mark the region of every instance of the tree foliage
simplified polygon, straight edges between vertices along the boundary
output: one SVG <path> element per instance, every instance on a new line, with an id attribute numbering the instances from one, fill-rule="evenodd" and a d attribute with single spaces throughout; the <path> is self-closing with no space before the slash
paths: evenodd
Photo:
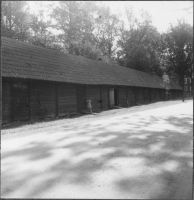
<path id="1" fill-rule="evenodd" d="M 179 82 L 183 84 L 183 81 L 184 77 L 188 77 L 188 76 L 193 79 L 193 28 L 187 23 L 183 20 L 179 20 L 177 24 L 178 25 L 171 25 L 171 26 L 165 38 L 166 42 L 166 49 L 165 47 L 166 58 L 168 59 L 169 63 L 168 68 L 167 66 L 167 71 L 175 76 L 179 81 Z"/>
<path id="2" fill-rule="evenodd" d="M 100 16 L 100 20 L 96 23 L 96 27 L 95 29 L 97 44 L 98 48 L 101 49 L 102 52 L 105 57 L 109 58 L 110 61 L 116 53 L 117 48 L 116 41 L 119 35 L 119 30 L 121 25 L 121 21 L 119 19 L 118 15 L 114 14 L 112 14 L 109 7 L 102 5 L 102 7 L 99 7 L 98 10 L 98 15 Z"/>
<path id="3" fill-rule="evenodd" d="M 182 74 L 193 78 L 193 27 L 181 19 L 177 25 L 171 25 L 168 32 L 160 34 L 152 23 L 152 19 L 148 12 L 142 10 L 137 17 L 133 11 L 133 7 L 126 6 L 125 12 L 125 16 L 127 23 L 122 20 L 121 13 L 113 14 L 108 6 L 101 2 L 81 1 L 60 1 L 55 5 L 51 2 L 50 7 L 46 7 L 44 2 L 35 2 L 38 8 L 36 13 L 30 13 L 28 5 L 26 1 L 2 1 L 1 26 L 1 35 L 23 41 L 27 41 L 40 46 L 55 49 L 67 53 L 85 57 L 91 59 L 120 65 L 142 71 L 162 76 L 165 73 L 175 77 L 180 81 L 183 79 Z"/>
<path id="4" fill-rule="evenodd" d="M 29 20 L 28 9 L 27 5 L 25 1 L 2 1 L 1 21 L 1 34 L 2 36 L 6 36 L 11 38 L 20 40 L 25 41 L 29 40 L 28 39 L 29 33 Z"/>
<path id="5" fill-rule="evenodd" d="M 163 79 L 164 88 L 167 90 L 165 91 L 169 91 L 170 87 L 170 81 L 169 77 L 166 73 L 165 71 L 162 77 Z"/>
<path id="6" fill-rule="evenodd" d="M 120 39 L 118 43 L 121 49 L 118 55 L 118 61 L 120 58 L 120 64 L 121 64 L 127 67 L 136 69 L 137 70 L 144 71 L 150 73 L 161 75 L 160 62 L 160 54 L 159 47 L 160 39 L 160 35 L 156 28 L 152 25 L 152 22 L 150 17 L 148 13 L 144 11 L 143 10 L 141 14 L 142 16 L 142 20 L 139 20 L 134 16 L 133 11 L 131 8 L 126 8 L 126 10 L 128 21 L 129 29 L 125 29 L 124 26 L 121 31 L 121 35 Z"/>
<path id="7" fill-rule="evenodd" d="M 95 48 L 95 46 L 93 46 L 90 42 L 87 42 L 83 43 L 74 43 L 73 48 L 74 49 L 72 49 L 75 55 L 82 56 L 86 58 L 92 59 L 95 60 L 99 60 L 99 57 L 100 59 L 102 53 L 101 52 L 99 49 Z"/>
<path id="8" fill-rule="evenodd" d="M 58 6 L 57 7 L 53 9 L 52 16 L 56 21 L 55 25 L 54 23 L 54 28 L 61 30 L 62 34 L 59 34 L 59 38 L 63 44 L 65 49 L 68 53 L 75 54 L 74 50 L 76 49 L 77 44 L 84 44 L 88 42 L 92 43 L 93 45 L 94 40 L 94 36 L 92 32 L 94 28 L 92 21 L 91 21 L 95 6 L 89 2 L 66 1 L 65 1 L 60 1 Z"/>

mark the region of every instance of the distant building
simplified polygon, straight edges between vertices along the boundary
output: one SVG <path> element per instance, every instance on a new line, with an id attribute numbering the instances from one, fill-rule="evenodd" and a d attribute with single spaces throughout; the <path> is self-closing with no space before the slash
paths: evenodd
<path id="1" fill-rule="evenodd" d="M 191 78 L 187 78 L 189 77 L 185 78 L 184 79 L 184 90 L 185 96 L 192 96 L 193 95 L 192 88 Z"/>

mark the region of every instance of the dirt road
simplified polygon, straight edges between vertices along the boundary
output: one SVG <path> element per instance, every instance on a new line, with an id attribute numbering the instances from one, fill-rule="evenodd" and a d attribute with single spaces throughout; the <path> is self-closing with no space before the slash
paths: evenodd
<path id="1" fill-rule="evenodd" d="M 137 112 L 128 112 L 127 108 L 125 112 L 105 117 L 97 117 L 93 120 L 84 119 L 71 124 L 63 123 L 52 124 L 52 126 L 39 127 L 31 126 L 31 132 L 37 134 L 30 134 L 18 135 L 18 137 L 2 137 L 1 146 L 1 198 L 8 198 L 96 198 L 100 199 L 104 198 L 123 199 L 192 199 L 193 145 L 193 101 L 189 100 L 184 103 L 170 102 L 163 106 L 158 106 L 148 109 L 141 109 Z M 22 132 L 28 131 L 26 127 Z M 22 130 L 18 128 L 15 132 Z"/>

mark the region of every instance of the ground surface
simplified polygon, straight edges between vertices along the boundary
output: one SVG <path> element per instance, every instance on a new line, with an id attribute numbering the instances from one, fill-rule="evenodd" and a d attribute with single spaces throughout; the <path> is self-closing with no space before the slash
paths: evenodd
<path id="1" fill-rule="evenodd" d="M 133 199 L 135 198 L 142 199 L 192 199 L 193 143 L 193 100 L 188 100 L 184 103 L 177 101 L 161 102 L 144 106 L 108 111 L 95 115 L 88 115 L 73 119 L 62 119 L 57 121 L 34 124 L 19 127 L 7 126 L 2 130 L 1 147 L 1 197 L 18 198 L 95 198 Z"/>

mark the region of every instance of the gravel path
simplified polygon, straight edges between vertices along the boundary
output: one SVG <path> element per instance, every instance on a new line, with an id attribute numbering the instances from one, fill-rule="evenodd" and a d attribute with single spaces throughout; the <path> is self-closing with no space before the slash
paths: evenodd
<path id="1" fill-rule="evenodd" d="M 146 105 L 137 106 L 126 108 L 116 109 L 104 111 L 100 113 L 96 113 L 95 115 L 81 115 L 77 117 L 72 118 L 68 118 L 49 120 L 41 122 L 32 121 L 26 122 L 19 122 L 3 126 L 1 134 L 3 138 L 16 137 L 20 135 L 36 134 L 42 129 L 49 129 L 49 127 L 51 127 L 55 126 L 58 128 L 65 125 L 67 126 L 71 126 L 72 124 L 83 123 L 100 119 L 104 119 L 108 118 L 112 116 L 119 116 L 125 114 L 130 114 L 138 112 L 142 112 L 153 109 L 163 107 L 174 105 L 182 103 L 182 101 L 181 100 L 178 100 L 174 101 L 167 101 L 154 103 Z"/>
<path id="2" fill-rule="evenodd" d="M 168 102 L 165 103 L 161 102 L 151 105 L 135 107 L 127 109 L 112 110 L 102 113 L 105 116 L 95 115 L 89 115 L 74 119 L 64 119 L 52 122 L 46 122 L 10 129 L 15 133 L 4 135 L 1 139 L 1 198 L 52 198 L 121 199 L 191 199 L 192 195 L 193 153 L 193 101 L 188 100 L 184 104 L 180 101 Z"/>

